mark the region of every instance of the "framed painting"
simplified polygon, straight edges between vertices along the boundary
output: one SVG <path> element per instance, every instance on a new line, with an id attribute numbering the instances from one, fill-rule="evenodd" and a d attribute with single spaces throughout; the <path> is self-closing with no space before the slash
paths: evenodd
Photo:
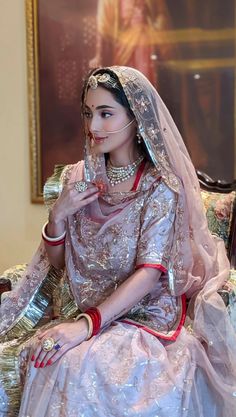
<path id="1" fill-rule="evenodd" d="M 81 125 L 80 106 L 81 89 L 85 75 L 89 69 L 102 65 L 123 65 L 135 67 L 144 73 L 156 87 L 170 111 L 182 135 L 196 168 L 206 173 L 215 179 L 230 181 L 236 176 L 235 168 L 236 152 L 236 119 L 235 115 L 236 97 L 235 79 L 236 69 L 235 20 L 236 0 L 175 0 L 76 0 L 25 0 L 27 25 L 28 76 L 31 164 L 31 202 L 42 202 L 43 184 L 52 173 L 55 165 L 63 165 L 76 162 L 83 157 L 83 138 Z"/>

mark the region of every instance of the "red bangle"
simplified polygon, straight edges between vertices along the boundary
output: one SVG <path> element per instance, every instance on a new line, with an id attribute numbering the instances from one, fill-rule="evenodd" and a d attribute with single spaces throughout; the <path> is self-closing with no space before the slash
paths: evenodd
<path id="1" fill-rule="evenodd" d="M 93 329 L 91 337 L 92 337 L 97 334 L 100 330 L 101 326 L 101 316 L 100 312 L 96 307 L 92 307 L 85 311 L 86 315 L 87 314 L 91 317 L 93 325 Z"/>

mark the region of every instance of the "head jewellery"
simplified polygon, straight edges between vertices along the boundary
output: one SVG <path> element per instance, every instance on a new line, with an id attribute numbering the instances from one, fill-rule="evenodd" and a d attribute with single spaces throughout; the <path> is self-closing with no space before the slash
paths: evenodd
<path id="1" fill-rule="evenodd" d="M 109 83 L 112 87 L 116 87 L 117 85 L 116 81 L 114 81 L 110 74 L 106 73 L 102 74 L 92 75 L 89 77 L 88 84 L 92 89 L 96 89 L 98 87 L 98 83 Z"/>
<path id="2" fill-rule="evenodd" d="M 114 134 L 119 133 L 123 131 L 131 125 L 135 120 L 136 119 L 132 119 L 131 121 L 126 124 L 126 125 L 119 129 L 111 131 L 106 130 L 100 131 L 99 132 L 99 133 L 110 134 Z M 88 135 L 90 139 L 93 139 L 94 135 L 91 131 Z"/>

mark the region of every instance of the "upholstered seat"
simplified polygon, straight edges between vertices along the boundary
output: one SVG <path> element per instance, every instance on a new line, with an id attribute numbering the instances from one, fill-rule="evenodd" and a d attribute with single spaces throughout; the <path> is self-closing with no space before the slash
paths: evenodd
<path id="1" fill-rule="evenodd" d="M 236 181 L 229 183 L 218 181 L 213 181 L 209 176 L 199 171 L 197 172 L 201 188 L 201 193 L 209 227 L 211 233 L 221 237 L 224 241 L 227 252 L 232 268 L 236 268 Z"/>

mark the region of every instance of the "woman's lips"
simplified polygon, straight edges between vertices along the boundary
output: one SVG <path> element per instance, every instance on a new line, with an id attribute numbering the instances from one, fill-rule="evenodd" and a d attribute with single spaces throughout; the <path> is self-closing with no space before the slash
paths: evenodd
<path id="1" fill-rule="evenodd" d="M 105 136 L 107 137 L 102 137 L 94 136 L 94 141 L 97 143 L 99 143 L 104 141 L 109 137 Z"/>

